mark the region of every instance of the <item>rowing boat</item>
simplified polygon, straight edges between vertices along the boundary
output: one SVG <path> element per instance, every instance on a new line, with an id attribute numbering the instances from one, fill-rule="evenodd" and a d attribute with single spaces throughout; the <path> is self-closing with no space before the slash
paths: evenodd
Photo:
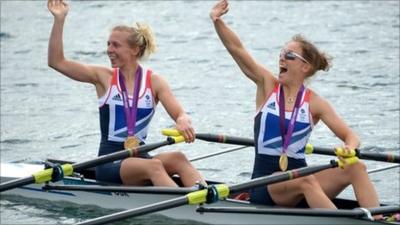
<path id="1" fill-rule="evenodd" d="M 160 214 L 174 219 L 183 220 L 190 220 L 212 224 L 382 224 L 385 222 L 371 221 L 368 217 L 368 212 L 358 208 L 356 202 L 349 200 L 338 199 L 334 202 L 340 206 L 341 210 L 330 210 L 299 208 L 285 208 L 271 207 L 253 204 L 246 201 L 229 198 L 223 201 L 219 201 L 210 205 L 195 206 L 191 205 L 187 205 L 165 210 L 158 212 Z M 93 205 L 108 209 L 130 209 L 139 207 L 178 197 L 185 193 L 199 189 L 198 187 L 188 188 L 137 187 L 132 187 L 132 192 L 127 192 L 126 189 L 119 191 L 118 186 L 102 183 L 93 179 L 93 174 L 88 170 L 72 176 L 67 176 L 52 185 L 49 190 L 44 190 L 43 185 L 37 184 L 31 184 L 9 190 L 1 193 L 2 197 L 9 195 L 16 195 L 28 198 L 40 199 L 44 199 L 52 201 L 65 201 L 81 205 Z M 28 176 L 33 173 L 43 170 L 45 166 L 40 162 L 14 162 L 14 163 L 1 163 L 1 183 L 15 179 Z M 68 190 L 68 187 L 99 187 L 115 187 L 115 189 L 96 190 L 98 191 L 80 189 L 76 190 Z"/>

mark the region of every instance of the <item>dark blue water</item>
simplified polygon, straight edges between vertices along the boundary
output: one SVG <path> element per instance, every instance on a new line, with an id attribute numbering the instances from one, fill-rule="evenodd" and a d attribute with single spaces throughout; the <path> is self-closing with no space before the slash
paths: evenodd
<path id="1" fill-rule="evenodd" d="M 321 95 L 328 99 L 344 119 L 361 137 L 363 150 L 399 154 L 399 25 L 399 1 L 232 1 L 230 13 L 224 18 L 241 37 L 243 42 L 255 58 L 276 72 L 278 71 L 278 56 L 280 49 L 294 34 L 301 33 L 313 41 L 322 49 L 334 57 L 332 69 L 327 73 L 320 73 L 310 81 L 310 86 Z M 105 52 L 107 37 L 112 26 L 122 23 L 132 24 L 137 21 L 147 22 L 155 32 L 159 50 L 151 59 L 143 63 L 167 78 L 175 94 L 190 115 L 197 132 L 221 133 L 252 138 L 252 125 L 255 108 L 255 86 L 243 76 L 218 39 L 208 15 L 214 1 L 72 1 L 66 24 L 64 38 L 65 53 L 67 57 L 87 63 L 110 65 Z M 82 161 L 96 157 L 99 137 L 98 113 L 96 95 L 93 86 L 72 81 L 47 67 L 47 46 L 52 20 L 45 1 L 1 1 L 1 29 L 0 33 L 1 61 L 1 124 L 0 154 L 2 162 L 26 159 L 32 160 L 54 158 Z M 66 210 L 57 204 L 39 203 L 10 198 L 0 200 L 1 224 L 68 224 L 99 215 L 100 209 L 83 210 L 76 206 L 68 206 Z M 248 179 L 253 164 L 253 149 L 247 149 L 194 163 L 207 178 L 233 183 Z M 399 170 L 395 169 L 370 175 L 383 202 L 399 204 Z M 217 151 L 227 146 L 198 141 L 190 145 L 183 144 L 154 151 L 160 152 L 178 148 L 186 153 L 189 158 Z M 318 124 L 311 138 L 313 145 L 326 147 L 340 145 L 340 141 L 322 124 Z M 160 105 L 150 129 L 149 142 L 163 139 L 159 129 L 174 125 Z M 327 162 L 331 157 L 309 156 L 310 164 Z M 150 222 L 155 223 L 181 224 L 183 222 L 161 218 Z M 378 168 L 387 164 L 368 161 L 368 169 Z M 354 198 L 350 188 L 343 193 L 344 197 Z M 138 224 L 145 222 L 138 218 Z"/>

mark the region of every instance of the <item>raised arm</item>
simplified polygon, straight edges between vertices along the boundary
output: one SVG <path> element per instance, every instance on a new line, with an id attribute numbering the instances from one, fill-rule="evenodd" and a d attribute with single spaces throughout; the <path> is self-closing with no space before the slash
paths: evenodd
<path id="1" fill-rule="evenodd" d="M 238 65 L 245 75 L 253 81 L 258 85 L 264 85 L 266 82 L 272 86 L 275 79 L 272 73 L 266 68 L 255 60 L 244 47 L 239 38 L 224 22 L 221 17 L 229 11 L 227 0 L 221 0 L 213 7 L 210 13 L 210 17 L 214 24 L 215 29 L 219 37 L 226 48 Z"/>
<path id="2" fill-rule="evenodd" d="M 191 124 L 190 117 L 186 113 L 181 105 L 173 94 L 167 82 L 159 75 L 153 74 L 152 77 L 152 86 L 156 97 L 162 104 L 171 118 L 175 121 L 176 125 L 176 129 L 180 131 L 183 135 L 187 143 L 188 142 L 193 142 L 195 138 L 195 132 Z"/>
<path id="3" fill-rule="evenodd" d="M 89 65 L 83 64 L 75 61 L 69 60 L 64 57 L 63 42 L 63 30 L 64 24 L 67 14 L 69 10 L 69 5 L 63 0 L 48 0 L 48 7 L 49 11 L 53 14 L 54 18 L 54 23 L 51 32 L 49 41 L 48 52 L 48 65 L 52 68 L 58 71 L 68 77 L 75 80 L 94 84 L 99 95 L 105 92 L 105 85 L 107 85 L 107 75 L 112 73 L 111 69 L 105 67 Z"/>

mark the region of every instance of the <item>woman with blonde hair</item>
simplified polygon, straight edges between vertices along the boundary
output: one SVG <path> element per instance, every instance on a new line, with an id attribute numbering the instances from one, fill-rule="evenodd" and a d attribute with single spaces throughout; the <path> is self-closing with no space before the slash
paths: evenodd
<path id="1" fill-rule="evenodd" d="M 176 127 L 182 134 L 187 142 L 194 142 L 195 134 L 190 119 L 176 99 L 166 81 L 159 75 L 139 64 L 140 60 L 152 54 L 156 50 L 154 37 L 149 27 L 138 23 L 133 27 L 121 25 L 113 28 L 107 42 L 107 53 L 111 63 L 111 68 L 102 66 L 85 64 L 64 58 L 63 43 L 63 29 L 66 16 L 69 10 L 69 5 L 63 0 L 48 0 L 48 8 L 55 18 L 50 37 L 48 51 L 48 65 L 69 78 L 94 85 L 98 96 L 101 132 L 101 139 L 98 156 L 103 155 L 144 144 L 150 122 L 154 114 L 157 103 L 161 102 L 170 116 L 176 123 Z M 178 174 L 184 186 L 192 186 L 199 182 L 204 182 L 203 178 L 187 159 L 183 153 L 179 152 L 158 153 L 153 158 L 146 154 L 136 158 L 128 158 L 121 161 L 109 163 L 96 167 L 96 178 L 101 181 L 120 183 L 128 185 L 145 185 L 150 183 L 157 186 L 178 186 L 171 178 L 171 175 Z"/>

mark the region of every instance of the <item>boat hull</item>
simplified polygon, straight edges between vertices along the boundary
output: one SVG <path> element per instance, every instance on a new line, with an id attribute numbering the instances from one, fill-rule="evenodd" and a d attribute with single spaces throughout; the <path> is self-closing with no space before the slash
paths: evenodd
<path id="1" fill-rule="evenodd" d="M 47 191 L 43 190 L 41 184 L 32 184 L 10 190 L 1 193 L 2 198 L 8 195 L 16 195 L 29 198 L 40 199 L 59 202 L 65 201 L 81 205 L 92 205 L 101 207 L 107 209 L 118 209 L 122 210 L 131 209 L 152 204 L 182 196 L 178 194 L 134 193 L 102 191 L 77 191 L 51 190 Z M 254 214 L 232 213 L 200 213 L 196 212 L 197 206 L 186 205 L 171 209 L 160 211 L 159 214 L 175 219 L 182 220 L 190 220 L 212 224 L 377 224 L 377 222 L 354 218 L 309 216 L 289 215 Z M 1 183 L 14 179 L 28 176 L 35 172 L 43 169 L 43 165 L 3 163 L 1 166 Z M 268 206 L 255 205 L 248 202 L 229 199 L 211 204 L 212 207 L 239 207 L 262 208 L 268 208 Z M 65 184 L 69 185 L 74 184 L 86 185 L 99 184 L 94 180 L 77 178 L 75 177 L 67 177 L 54 184 Z"/>

